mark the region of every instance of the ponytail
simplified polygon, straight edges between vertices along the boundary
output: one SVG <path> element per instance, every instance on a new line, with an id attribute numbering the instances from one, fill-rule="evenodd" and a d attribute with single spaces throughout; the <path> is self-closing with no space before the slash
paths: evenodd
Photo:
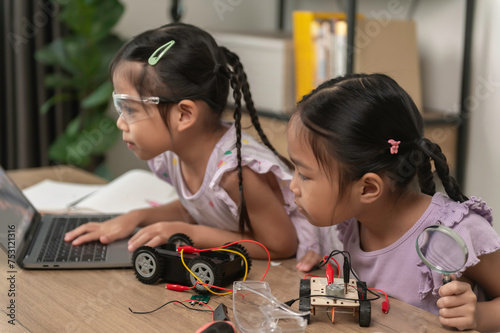
<path id="1" fill-rule="evenodd" d="M 250 88 L 246 74 L 238 56 L 234 53 L 224 47 L 220 47 L 224 54 L 229 64 L 233 69 L 234 72 L 237 76 L 240 87 L 245 103 L 246 109 L 248 110 L 251 121 L 259 136 L 263 143 L 276 155 L 292 170 L 294 169 L 293 164 L 285 158 L 281 156 L 270 142 L 266 135 L 262 129 L 254 103 L 251 95 Z"/>
<path id="2" fill-rule="evenodd" d="M 461 202 L 468 200 L 468 198 L 462 193 L 458 183 L 455 178 L 450 175 L 449 168 L 446 157 L 443 153 L 439 145 L 425 138 L 420 141 L 420 147 L 425 155 L 434 161 L 436 172 L 441 181 L 446 192 L 451 199 Z M 432 179 L 430 160 L 428 158 L 425 163 L 419 168 L 419 180 L 422 192 L 429 194 L 435 194 L 435 187 L 434 182 Z M 434 183 L 430 186 L 430 182 Z M 430 191 L 433 193 L 428 193 Z"/>
<path id="3" fill-rule="evenodd" d="M 249 217 L 243 190 L 242 161 L 241 151 L 242 141 L 241 118 L 242 114 L 241 109 L 241 90 L 238 76 L 234 71 L 230 71 L 227 67 L 217 65 L 213 72 L 216 74 L 221 73 L 228 79 L 233 90 L 233 95 L 235 106 L 233 117 L 235 121 L 236 137 L 236 141 L 235 145 L 237 153 L 237 161 L 238 165 L 237 168 L 239 183 L 240 202 L 239 207 L 239 231 L 243 234 L 246 226 L 252 236 L 254 232 Z M 229 52 L 226 48 L 221 48 L 224 53 Z"/>

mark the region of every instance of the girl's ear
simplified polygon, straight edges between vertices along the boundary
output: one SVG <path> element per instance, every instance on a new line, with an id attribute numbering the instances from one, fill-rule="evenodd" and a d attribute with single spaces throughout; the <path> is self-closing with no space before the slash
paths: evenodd
<path id="1" fill-rule="evenodd" d="M 367 204 L 373 203 L 375 201 L 382 195 L 384 187 L 384 183 L 382 179 L 378 174 L 374 173 L 367 173 L 360 178 L 357 183 L 360 202 Z"/>
<path id="2" fill-rule="evenodd" d="M 176 105 L 175 109 L 174 120 L 177 124 L 177 131 L 181 132 L 191 127 L 195 123 L 198 118 L 199 114 L 199 109 L 196 103 L 190 100 L 182 100 Z"/>

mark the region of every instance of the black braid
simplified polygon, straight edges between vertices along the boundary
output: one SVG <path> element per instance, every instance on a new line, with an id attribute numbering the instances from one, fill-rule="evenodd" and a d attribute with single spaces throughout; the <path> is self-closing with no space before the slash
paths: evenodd
<path id="1" fill-rule="evenodd" d="M 433 159 L 435 168 L 438 175 L 446 191 L 450 198 L 456 201 L 463 202 L 469 199 L 462 193 L 457 180 L 449 174 L 449 168 L 446 157 L 443 153 L 439 145 L 425 138 L 424 138 L 421 145 L 422 151 Z"/>
<path id="2" fill-rule="evenodd" d="M 252 123 L 254 127 L 257 131 L 262 142 L 276 155 L 293 171 L 294 167 L 292 163 L 282 156 L 281 156 L 270 142 L 262 129 L 254 103 L 251 95 L 250 88 L 246 74 L 238 56 L 226 48 L 221 46 L 221 49 L 224 53 L 228 62 L 231 66 L 236 74 L 239 82 L 247 110 L 248 110 Z"/>
<path id="3" fill-rule="evenodd" d="M 240 194 L 239 217 L 239 229 L 242 234 L 245 230 L 245 226 L 247 226 L 249 231 L 252 236 L 254 233 L 250 220 L 248 213 L 244 196 L 243 187 L 242 162 L 241 151 L 241 138 L 242 134 L 241 127 L 241 94 L 239 82 L 236 74 L 230 71 L 229 75 L 230 83 L 233 90 L 233 97 L 235 101 L 235 107 L 234 116 L 236 132 L 236 143 L 238 167 L 239 189 Z"/>
<path id="4" fill-rule="evenodd" d="M 423 152 L 424 154 L 424 158 L 422 164 L 418 166 L 418 177 L 419 183 L 421 190 L 421 192 L 432 196 L 436 191 L 435 181 L 434 183 L 431 160 L 429 156 Z"/>

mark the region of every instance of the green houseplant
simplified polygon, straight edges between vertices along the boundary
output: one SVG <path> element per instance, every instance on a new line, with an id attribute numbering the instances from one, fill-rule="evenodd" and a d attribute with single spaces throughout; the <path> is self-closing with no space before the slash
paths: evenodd
<path id="1" fill-rule="evenodd" d="M 45 85 L 55 93 L 41 106 L 41 113 L 49 112 L 57 103 L 69 102 L 78 109 L 76 117 L 71 120 L 64 132 L 49 147 L 49 158 L 55 162 L 75 165 L 83 168 L 95 170 L 103 158 L 105 152 L 115 142 L 119 132 L 114 121 L 106 115 L 111 100 L 112 86 L 108 72 L 109 62 L 124 42 L 111 31 L 124 12 L 124 6 L 117 0 L 52 0 L 61 8 L 56 18 L 67 28 L 68 33 L 36 52 L 34 57 L 41 63 L 58 69 L 45 76 Z"/>

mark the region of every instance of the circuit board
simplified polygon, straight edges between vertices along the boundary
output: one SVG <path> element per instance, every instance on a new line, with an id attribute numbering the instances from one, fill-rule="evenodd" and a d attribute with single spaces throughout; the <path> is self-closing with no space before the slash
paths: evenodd
<path id="1" fill-rule="evenodd" d="M 327 297 L 311 297 L 311 306 L 324 306 L 347 307 L 352 307 L 359 306 L 359 300 L 358 291 L 356 288 L 356 280 L 350 279 L 348 288 L 347 289 L 347 295 L 344 291 L 344 280 L 341 278 L 335 278 L 329 289 L 327 289 L 328 283 L 326 278 L 311 278 L 311 295 L 335 295 L 346 299 Z"/>

